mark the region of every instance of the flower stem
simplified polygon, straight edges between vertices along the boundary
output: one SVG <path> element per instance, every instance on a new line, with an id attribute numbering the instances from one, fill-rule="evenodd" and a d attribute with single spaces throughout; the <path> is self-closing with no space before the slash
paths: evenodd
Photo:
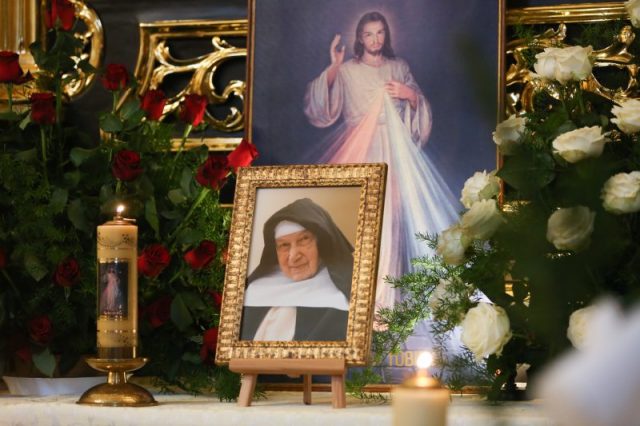
<path id="1" fill-rule="evenodd" d="M 115 191 L 116 195 L 119 196 L 121 194 L 122 190 L 122 181 L 119 179 L 117 179 L 117 181 Z"/>
<path id="2" fill-rule="evenodd" d="M 17 296 L 18 295 L 20 294 L 17 288 L 17 287 L 9 275 L 6 270 L 3 269 L 2 272 L 3 275 Z"/>
<path id="3" fill-rule="evenodd" d="M 178 151 L 174 157 L 172 166 L 172 170 L 170 174 L 170 179 L 172 178 L 175 171 L 176 164 L 179 157 L 183 151 L 186 143 L 187 138 L 191 131 L 193 127 L 192 124 L 187 124 L 187 125 L 184 130 L 182 137 L 181 143 L 179 148 Z"/>
<path id="4" fill-rule="evenodd" d="M 8 102 L 9 112 L 12 112 L 13 110 L 13 98 L 12 96 L 13 86 L 12 82 L 8 82 L 7 86 L 8 92 Z"/>
<path id="5" fill-rule="evenodd" d="M 202 202 L 206 197 L 210 191 L 210 188 L 202 187 L 199 194 L 191 206 L 189 210 L 181 222 L 178 226 L 169 236 L 169 240 L 172 240 L 178 233 L 186 224 L 196 209 Z M 170 246 L 172 249 L 176 241 L 173 241 Z"/>
<path id="6" fill-rule="evenodd" d="M 44 177 L 46 186 L 48 189 L 49 185 L 48 177 L 47 162 L 48 162 L 47 155 L 47 143 L 46 139 L 45 130 L 43 126 L 40 126 L 41 148 L 42 152 L 43 170 Z"/>

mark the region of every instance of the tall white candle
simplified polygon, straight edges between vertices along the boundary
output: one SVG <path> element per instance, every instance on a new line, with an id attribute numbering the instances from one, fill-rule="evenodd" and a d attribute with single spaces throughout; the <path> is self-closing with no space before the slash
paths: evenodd
<path id="1" fill-rule="evenodd" d="M 445 426 L 447 421 L 447 411 L 450 400 L 449 390 L 441 387 L 438 381 L 428 375 L 427 368 L 431 363 L 431 353 L 425 352 L 417 359 L 418 370 L 416 374 L 401 385 L 393 389 L 392 398 L 393 426 Z"/>
<path id="2" fill-rule="evenodd" d="M 135 358 L 137 350 L 137 307 L 138 303 L 137 266 L 137 228 L 131 219 L 126 219 L 121 216 L 124 206 L 118 206 L 117 214 L 112 221 L 107 222 L 97 228 L 97 256 L 98 260 L 97 287 L 97 337 L 98 357 L 110 359 Z"/>

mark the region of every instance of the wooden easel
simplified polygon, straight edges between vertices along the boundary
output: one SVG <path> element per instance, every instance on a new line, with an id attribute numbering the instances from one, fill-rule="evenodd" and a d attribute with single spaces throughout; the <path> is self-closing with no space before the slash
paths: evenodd
<path id="1" fill-rule="evenodd" d="M 303 376 L 303 402 L 307 405 L 311 404 L 311 374 L 331 375 L 332 408 L 346 408 L 345 380 L 346 364 L 344 359 L 230 359 L 229 370 L 242 374 L 240 394 L 238 398 L 238 405 L 242 407 L 250 407 L 255 388 L 258 374 L 285 374 L 291 376 Z"/>

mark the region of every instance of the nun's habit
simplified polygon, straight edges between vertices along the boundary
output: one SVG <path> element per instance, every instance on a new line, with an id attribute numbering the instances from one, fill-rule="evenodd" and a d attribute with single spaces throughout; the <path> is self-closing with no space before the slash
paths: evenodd
<path id="1" fill-rule="evenodd" d="M 309 199 L 305 198 L 295 201 L 273 214 L 266 222 L 263 229 L 263 234 L 265 245 L 259 264 L 249 277 L 245 295 L 241 333 L 242 340 L 313 340 L 326 341 L 346 339 L 349 303 L 353 270 L 353 247 L 335 224 L 329 214 L 322 208 Z M 275 240 L 275 228 L 283 221 L 292 222 L 315 234 L 320 261 L 320 265 L 315 275 L 307 280 L 294 281 L 283 274 L 278 263 Z"/>

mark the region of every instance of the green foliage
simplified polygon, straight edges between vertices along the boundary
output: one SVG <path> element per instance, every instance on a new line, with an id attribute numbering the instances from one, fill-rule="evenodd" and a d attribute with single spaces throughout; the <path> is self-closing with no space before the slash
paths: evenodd
<path id="1" fill-rule="evenodd" d="M 0 373 L 12 368 L 18 350 L 31 349 L 35 368 L 45 375 L 64 374 L 84 355 L 96 352 L 96 227 L 113 217 L 117 203 L 127 205 L 126 216 L 137 219 L 139 249 L 158 242 L 170 250 L 171 262 L 157 277 L 139 276 L 139 321 L 140 353 L 152 360 L 141 373 L 155 376 L 167 389 L 176 387 L 190 392 L 215 391 L 223 401 L 237 398 L 240 385 L 239 376 L 213 364 L 214 345 L 204 342 L 203 333 L 218 326 L 220 313 L 212 293 L 222 291 L 224 272 L 222 253 L 227 244 L 231 211 L 219 205 L 217 192 L 200 186 L 194 179 L 197 169 L 210 155 L 206 146 L 186 151 L 177 156 L 173 152 L 171 139 L 176 132 L 175 125 L 146 120 L 139 100 L 131 99 L 116 108 L 126 88 L 114 93 L 114 110 L 101 114 L 98 120 L 105 139 L 99 142 L 81 134 L 72 123 L 57 119 L 54 125 L 39 125 L 31 121 L 29 109 L 0 114 L 0 247 L 8 256 L 7 267 L 0 271 L 0 334 L 9 338 L 0 340 Z M 77 63 L 70 59 L 82 46 L 78 38 L 65 31 L 50 31 L 46 45 L 35 43 L 31 48 L 40 70 L 35 80 L 39 89 L 53 92 L 56 96 L 56 118 L 63 118 L 62 84 L 82 72 L 94 71 L 84 60 Z M 113 175 L 111 165 L 114 157 L 122 148 L 140 153 L 142 174 L 130 181 L 121 181 Z M 214 259 L 203 269 L 194 269 L 185 262 L 184 255 L 204 240 L 211 240 L 217 247 Z M 76 259 L 79 267 L 78 277 L 69 288 L 56 284 L 56 271 L 61 262 L 69 258 Z M 52 322 L 45 339 L 38 340 L 30 328 L 30 319 L 45 316 Z"/>

